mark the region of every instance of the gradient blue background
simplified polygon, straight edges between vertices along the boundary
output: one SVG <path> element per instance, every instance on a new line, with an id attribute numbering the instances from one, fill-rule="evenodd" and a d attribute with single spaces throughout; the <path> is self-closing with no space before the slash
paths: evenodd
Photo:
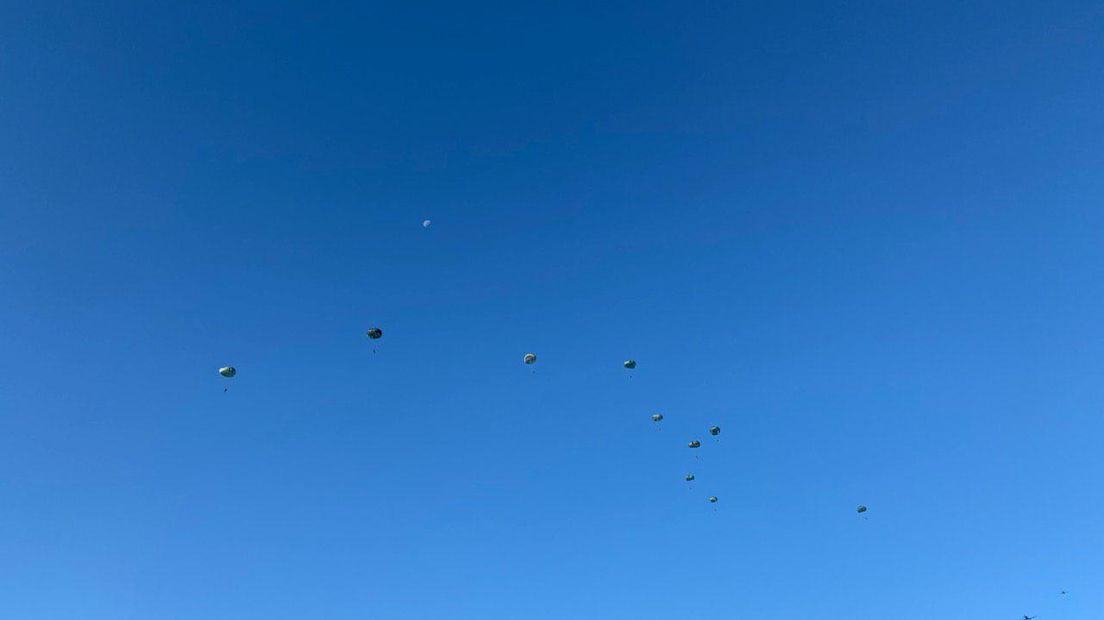
<path id="1" fill-rule="evenodd" d="M 578 618 L 962 619 L 1101 618 L 1104 610 L 1104 13 L 1099 2 L 798 2 L 298 3 L 4 3 L 0 9 L 0 617 L 25 619 Z M 215 370 L 228 363 L 240 370 L 228 394 Z M 363 334 L 372 324 L 386 330 L 376 355 Z M 711 422 L 725 427 L 719 444 L 703 434 Z M 520 362 L 526 351 L 541 355 L 534 374 Z M 627 356 L 640 362 L 631 380 L 620 364 Z M 668 416 L 659 432 L 648 419 L 654 410 Z M 698 462 L 684 445 L 704 438 Z"/>

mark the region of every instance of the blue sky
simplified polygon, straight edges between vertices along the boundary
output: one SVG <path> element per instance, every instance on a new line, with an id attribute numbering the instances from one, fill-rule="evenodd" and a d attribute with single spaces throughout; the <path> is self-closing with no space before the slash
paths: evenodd
<path id="1" fill-rule="evenodd" d="M 4 2 L 0 12 L 0 613 L 22 619 L 577 618 L 868 618 L 929 619 L 1099 618 L 1104 611 L 1104 416 L 1104 207 L 1104 10 L 1095 2 L 570 3 L 254 3 Z M 228 394 L 216 369 L 229 363 L 240 370 Z M 386 332 L 374 355 L 363 331 L 376 324 Z M 541 356 L 534 373 L 520 362 L 529 350 Z M 631 379 L 620 363 L 629 356 L 640 362 Z M 698 460 L 684 445 L 703 438 Z"/>

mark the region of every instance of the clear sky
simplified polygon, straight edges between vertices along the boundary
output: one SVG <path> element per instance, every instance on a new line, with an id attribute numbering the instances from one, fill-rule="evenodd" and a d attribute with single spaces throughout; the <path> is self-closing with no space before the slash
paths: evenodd
<path id="1" fill-rule="evenodd" d="M 0 616 L 25 620 L 752 618 L 1097 619 L 1104 616 L 1104 19 L 1100 2 L 1002 2 L 818 2 L 270 3 L 4 2 L 0 8 Z M 240 371 L 228 393 L 216 369 L 230 363 Z M 376 354 L 363 332 L 372 325 L 385 330 Z M 541 357 L 533 370 L 520 362 L 530 350 Z M 685 444 L 702 438 L 698 460 Z"/>

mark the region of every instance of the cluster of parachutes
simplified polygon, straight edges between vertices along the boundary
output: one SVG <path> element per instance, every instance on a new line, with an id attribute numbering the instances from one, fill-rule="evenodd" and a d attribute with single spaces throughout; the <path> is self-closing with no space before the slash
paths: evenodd
<path id="1" fill-rule="evenodd" d="M 701 440 L 694 439 L 687 443 L 687 448 L 696 450 L 702 446 Z M 665 419 L 663 413 L 653 413 L 651 417 L 652 422 L 656 424 L 660 423 Z M 714 425 L 709 428 L 709 434 L 715 437 L 720 435 L 721 431 L 719 426 Z M 689 483 L 697 480 L 696 474 L 691 472 L 684 475 L 684 480 Z M 707 501 L 712 504 L 718 503 L 718 496 L 708 496 Z M 629 368 L 629 362 L 626 362 L 626 368 Z M 635 368 L 635 362 L 633 362 L 631 367 Z"/>
<path id="2" fill-rule="evenodd" d="M 219 374 L 228 380 L 233 379 L 238 371 L 232 366 L 219 367 Z M 367 330 L 366 335 L 369 339 L 374 341 L 382 339 L 383 330 L 375 326 Z M 537 363 L 537 355 L 533 353 L 525 353 L 522 359 L 524 364 L 531 366 Z M 632 370 L 637 367 L 637 362 L 633 359 L 628 359 L 623 362 L 624 369 Z M 721 427 L 714 425 L 707 429 L 710 435 L 716 437 L 721 433 Z M 658 424 L 664 420 L 664 415 L 660 413 L 655 413 L 650 416 L 653 423 Z M 702 445 L 700 440 L 695 439 L 688 442 L 687 447 L 691 449 L 698 449 Z M 695 473 L 687 473 L 684 478 L 687 483 L 696 481 Z M 858 515 L 867 512 L 867 507 L 860 504 L 857 508 Z M 707 501 L 712 504 L 717 504 L 718 496 L 708 496 Z M 429 225 L 430 221 L 426 220 L 425 225 Z M 223 392 L 229 390 L 228 385 Z"/>

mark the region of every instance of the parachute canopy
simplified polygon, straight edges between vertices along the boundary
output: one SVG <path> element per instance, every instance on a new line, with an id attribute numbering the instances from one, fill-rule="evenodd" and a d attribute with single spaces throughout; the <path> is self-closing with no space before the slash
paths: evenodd
<path id="1" fill-rule="evenodd" d="M 688 443 L 688 447 L 693 449 L 695 448 L 699 448 L 701 445 L 700 441 L 696 440 L 694 440 Z"/>
<path id="2" fill-rule="evenodd" d="M 719 500 L 718 499 L 716 496 L 712 496 L 708 498 L 708 501 L 711 503 L 715 503 Z"/>
<path id="3" fill-rule="evenodd" d="M 693 481 L 696 479 L 695 475 L 691 473 L 686 475 L 685 478 L 686 481 Z"/>
<path id="4" fill-rule="evenodd" d="M 381 329 L 376 327 L 372 327 L 365 333 L 369 338 L 374 340 L 382 338 L 383 333 Z"/>
<path id="5" fill-rule="evenodd" d="M 868 510 L 866 506 L 864 505 L 859 505 L 856 510 L 856 512 L 860 514 L 864 513 Z"/>
<path id="6" fill-rule="evenodd" d="M 428 228 L 432 223 L 431 220 L 427 219 L 423 221 L 422 224 L 424 228 Z"/>
<path id="7" fill-rule="evenodd" d="M 528 353 L 524 355 L 523 360 L 525 364 L 530 365 L 534 364 L 537 360 L 537 356 L 532 353 Z"/>
<path id="8" fill-rule="evenodd" d="M 623 362 L 623 366 L 627 369 L 635 369 L 637 365 L 636 361 L 631 359 L 630 359 Z"/>
<path id="9" fill-rule="evenodd" d="M 226 366 L 228 367 L 223 367 L 219 369 L 219 374 L 224 377 L 229 378 L 233 378 L 236 374 L 236 369 L 231 366 Z"/>
<path id="10" fill-rule="evenodd" d="M 661 413 L 656 413 L 651 416 L 652 421 L 655 422 L 663 421 L 664 417 Z"/>
<path id="11" fill-rule="evenodd" d="M 721 430 L 719 426 L 714 426 L 710 427 L 709 431 L 711 435 L 716 436 L 720 434 Z"/>

